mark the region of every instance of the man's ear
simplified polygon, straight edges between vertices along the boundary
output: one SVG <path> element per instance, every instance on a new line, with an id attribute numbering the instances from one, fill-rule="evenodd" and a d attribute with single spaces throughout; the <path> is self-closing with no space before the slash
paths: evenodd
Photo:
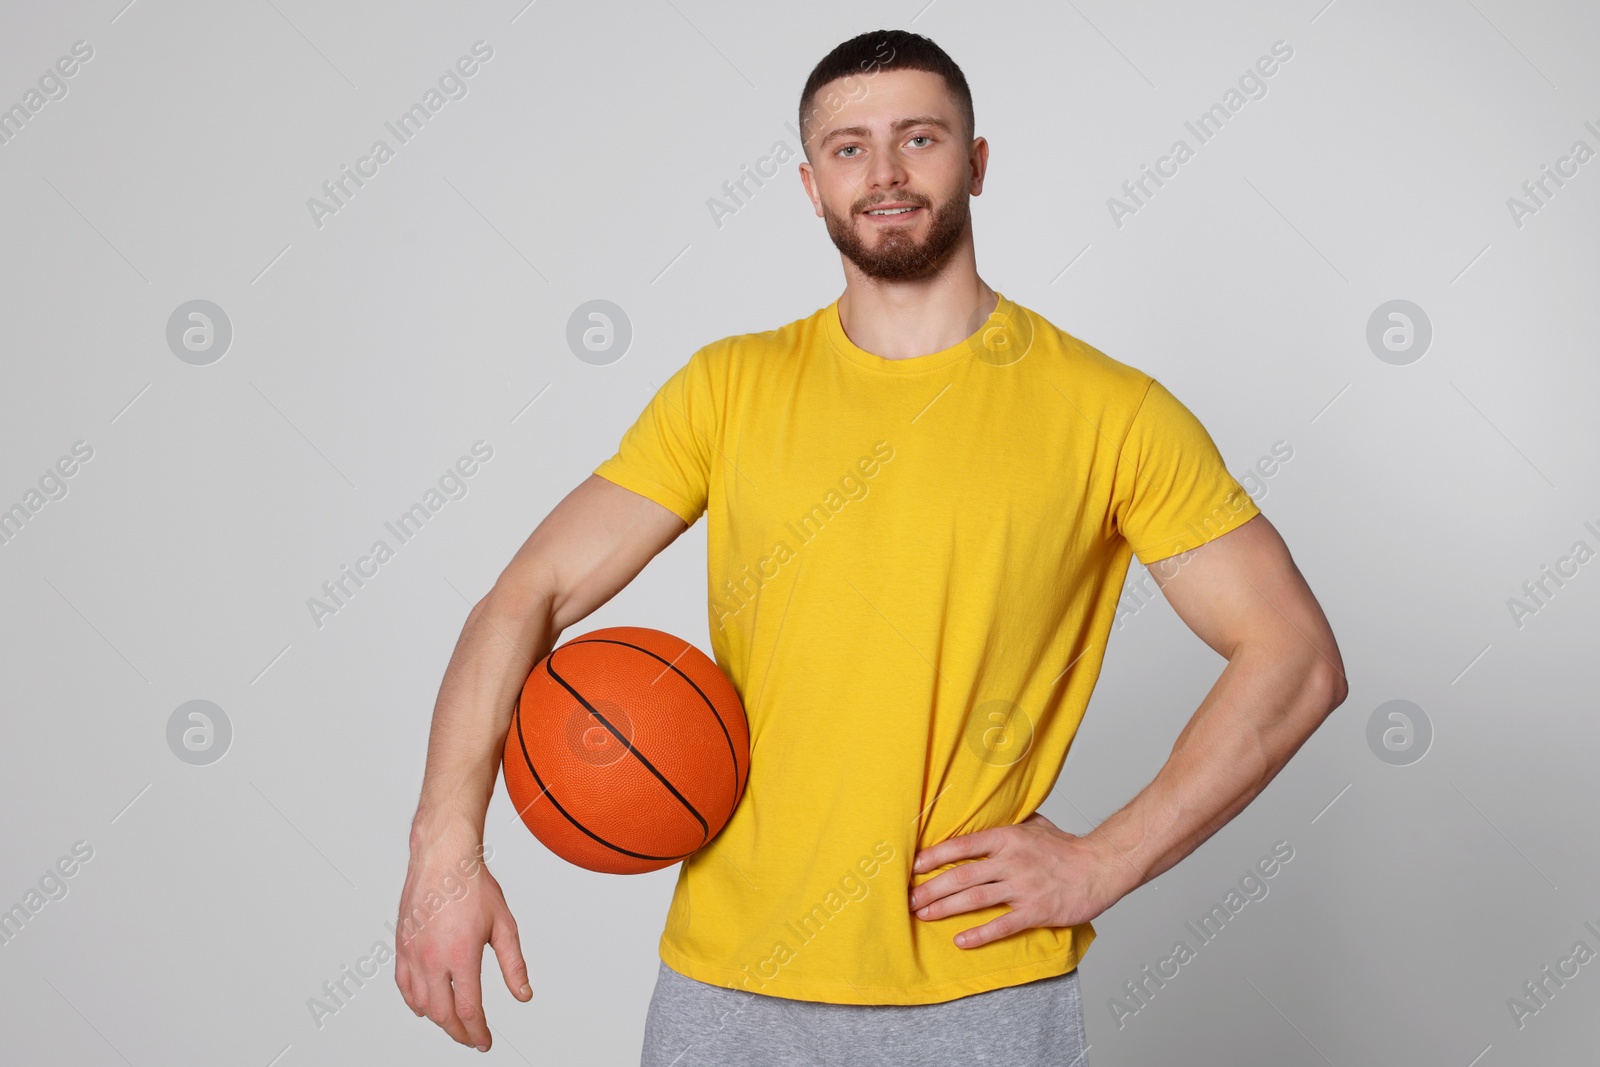
<path id="1" fill-rule="evenodd" d="M 811 200 L 816 217 L 825 217 L 818 197 L 815 192 L 814 185 L 814 171 L 809 162 L 802 162 L 798 166 L 802 184 L 807 196 Z"/>
<path id="2" fill-rule="evenodd" d="M 973 140 L 969 186 L 970 196 L 981 196 L 989 154 L 989 147 L 985 138 L 978 137 Z"/>

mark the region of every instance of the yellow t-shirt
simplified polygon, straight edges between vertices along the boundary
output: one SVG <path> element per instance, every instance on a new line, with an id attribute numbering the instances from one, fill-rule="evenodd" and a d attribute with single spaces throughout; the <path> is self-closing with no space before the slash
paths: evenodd
<path id="1" fill-rule="evenodd" d="M 1146 564 L 1196 547 L 1259 514 L 1198 419 L 1155 379 L 1100 352 L 1002 295 L 986 326 L 964 342 L 922 357 L 888 360 L 857 347 L 842 330 L 836 302 L 776 330 L 728 337 L 699 349 L 662 386 L 596 474 L 660 503 L 690 523 L 707 514 L 709 618 L 714 657 L 741 694 L 752 737 L 746 794 L 719 836 L 682 863 L 658 951 L 668 967 L 704 982 L 788 998 L 854 1004 L 930 1004 L 1072 971 L 1095 936 L 1093 926 L 1034 928 L 967 950 L 952 938 L 1010 910 L 1004 903 L 927 922 L 909 911 L 908 890 L 954 865 L 912 876 L 915 852 L 953 836 L 1024 820 L 1050 795 L 1095 685 L 1132 552 Z"/>

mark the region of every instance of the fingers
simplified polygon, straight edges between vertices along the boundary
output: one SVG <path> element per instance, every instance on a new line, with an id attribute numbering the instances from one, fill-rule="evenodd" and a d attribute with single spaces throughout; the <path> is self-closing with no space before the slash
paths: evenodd
<path id="1" fill-rule="evenodd" d="M 910 906 L 917 910 L 934 901 L 977 885 L 998 880 L 1002 873 L 997 861 L 986 859 L 959 864 L 912 888 L 909 895 Z"/>
<path id="2" fill-rule="evenodd" d="M 963 931 L 955 936 L 954 943 L 961 948 L 972 948 L 1004 937 L 1018 930 L 1027 928 L 1035 924 L 1022 919 L 1016 911 L 1012 910 L 974 929 Z"/>
<path id="3" fill-rule="evenodd" d="M 1007 912 L 978 927 L 958 933 L 953 940 L 958 947 L 973 948 L 1037 924 L 1024 918 L 1017 910 L 1005 885 L 999 882 L 986 882 L 948 894 L 923 905 L 914 912 L 920 920 L 930 921 L 1003 903 L 1013 905 Z"/>
<path id="4" fill-rule="evenodd" d="M 916 854 L 913 864 L 913 871 L 918 872 L 928 871 L 960 859 L 971 859 L 992 854 L 1003 841 L 996 832 L 1003 828 L 991 828 L 948 839 L 933 845 Z"/>
<path id="5" fill-rule="evenodd" d="M 508 910 L 502 909 L 491 928 L 490 941 L 507 986 L 514 997 L 522 1001 L 531 1000 L 531 988 L 524 958 L 521 951 L 518 929 Z"/>
<path id="6" fill-rule="evenodd" d="M 920 920 L 931 921 L 950 915 L 964 913 L 1003 902 L 1005 895 L 1005 888 L 997 883 L 985 883 L 944 896 L 916 907 L 915 913 Z"/>
<path id="7" fill-rule="evenodd" d="M 456 997 L 451 985 L 451 976 L 448 970 L 439 967 L 427 980 L 427 1002 L 425 1010 L 427 1017 L 438 1025 L 455 1040 L 463 1044 L 472 1044 L 466 1028 L 456 1013 Z"/>
<path id="8" fill-rule="evenodd" d="M 477 965 L 469 965 L 453 973 L 455 1014 L 465 1029 L 469 1043 L 481 1051 L 487 1051 L 491 1043 L 491 1038 L 482 1009 L 482 996 L 480 975 L 481 957 Z"/>
<path id="9" fill-rule="evenodd" d="M 396 959 L 395 980 L 405 1002 L 415 1015 L 422 1017 L 425 1013 L 426 998 L 418 995 L 421 991 L 420 987 L 414 984 L 409 959 L 402 953 Z"/>
<path id="10" fill-rule="evenodd" d="M 425 952 L 414 967 L 408 956 L 402 955 L 396 960 L 396 981 L 408 1006 L 417 1016 L 426 1016 L 457 1042 L 486 1051 L 493 1045 L 482 1007 L 482 994 L 480 977 L 481 959 L 462 958 L 457 965 L 447 965 L 439 955 Z"/>

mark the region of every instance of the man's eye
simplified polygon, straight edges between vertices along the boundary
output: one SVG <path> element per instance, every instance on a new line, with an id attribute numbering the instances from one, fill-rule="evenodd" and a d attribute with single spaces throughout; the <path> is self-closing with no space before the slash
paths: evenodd
<path id="1" fill-rule="evenodd" d="M 858 146 L 846 146 L 840 149 L 838 153 L 842 153 L 849 150 L 858 148 Z M 849 156 L 844 157 L 847 158 L 854 158 Z"/>
<path id="2" fill-rule="evenodd" d="M 919 140 L 929 141 L 931 142 L 932 138 L 928 135 L 917 135 L 911 139 L 914 141 Z"/>

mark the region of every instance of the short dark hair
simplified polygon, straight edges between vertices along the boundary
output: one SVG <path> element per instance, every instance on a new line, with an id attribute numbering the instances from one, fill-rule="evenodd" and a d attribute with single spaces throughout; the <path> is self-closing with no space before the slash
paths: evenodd
<path id="1" fill-rule="evenodd" d="M 817 111 L 813 100 L 820 89 L 836 79 L 863 74 L 875 67 L 881 69 L 920 70 L 940 75 L 959 105 L 966 124 L 966 135 L 969 143 L 975 134 L 974 110 L 970 89 L 962 71 L 946 52 L 929 38 L 905 30 L 880 30 L 861 34 L 838 45 L 821 60 L 810 73 L 801 94 L 799 114 L 803 150 L 809 160 L 812 130 L 809 126 Z"/>

